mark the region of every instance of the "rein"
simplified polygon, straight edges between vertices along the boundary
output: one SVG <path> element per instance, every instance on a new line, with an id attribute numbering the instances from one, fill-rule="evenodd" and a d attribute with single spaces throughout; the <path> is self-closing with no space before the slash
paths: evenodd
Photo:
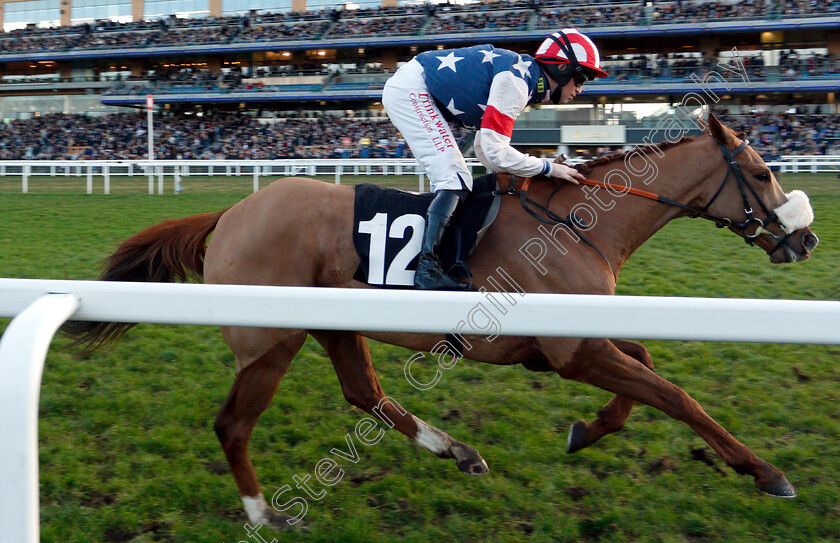
<path id="1" fill-rule="evenodd" d="M 515 186 L 517 177 L 510 174 L 510 183 L 508 189 L 495 191 L 494 194 L 507 194 L 518 196 L 522 207 L 526 212 L 539 221 L 554 226 L 563 224 L 581 240 L 597 252 L 617 279 L 617 274 L 602 251 L 580 231 L 587 228 L 587 224 L 573 213 L 565 218 L 551 211 L 549 207 L 553 198 L 562 186 L 559 182 L 549 195 L 545 205 L 539 203 L 531 199 L 527 195 L 533 177 L 524 177 L 521 189 L 517 190 Z"/>
<path id="2" fill-rule="evenodd" d="M 600 187 L 611 191 L 624 193 L 667 204 L 691 212 L 690 218 L 700 217 L 714 222 L 717 228 L 735 227 L 741 229 L 746 242 L 750 245 L 754 245 L 757 238 L 763 234 L 771 236 L 776 242 L 775 246 L 766 253 L 771 254 L 785 244 L 792 234 L 778 235 L 766 230 L 766 226 L 779 221 L 776 213 L 769 210 L 754 188 L 746 179 L 735 159 L 737 155 L 750 145 L 749 140 L 745 140 L 732 152 L 725 145 L 717 142 L 727 162 L 726 173 L 722 182 L 712 197 L 702 209 L 692 207 L 656 193 L 638 189 L 628 186 L 617 186 L 607 182 L 590 179 L 579 180 L 579 184 Z M 516 177 L 511 174 L 509 189 L 496 191 L 497 194 L 508 194 L 519 196 L 523 209 L 532 216 L 541 222 L 552 225 L 564 224 L 588 245 L 593 248 L 612 270 L 612 266 L 601 251 L 581 233 L 580 229 L 586 229 L 586 223 L 572 213 L 565 218 L 551 211 L 548 207 L 562 185 L 559 181 L 549 195 L 545 204 L 541 204 L 529 198 L 527 194 L 532 178 L 524 178 L 521 189 L 517 190 L 515 186 Z M 721 193 L 729 180 L 730 174 L 734 174 L 747 218 L 740 222 L 734 222 L 728 218 L 715 215 L 707 211 Z M 747 191 L 753 196 L 766 216 L 764 220 L 757 218 L 749 202 Z M 746 231 L 751 224 L 757 225 L 754 233 L 749 235 Z"/>
<path id="3" fill-rule="evenodd" d="M 669 198 L 660 194 L 637 189 L 627 186 L 616 186 L 606 182 L 588 179 L 579 181 L 580 184 L 603 187 L 608 190 L 630 194 L 666 204 L 692 212 L 691 218 L 701 217 L 713 221 L 718 228 L 734 226 L 742 229 L 749 244 L 754 245 L 753 240 L 763 233 L 773 234 L 767 231 L 763 227 L 770 224 L 778 218 L 767 208 L 753 187 L 747 181 L 734 158 L 749 145 L 749 140 L 746 140 L 732 152 L 722 144 L 718 143 L 728 163 L 728 167 L 723 181 L 709 202 L 701 209 L 697 209 Z M 707 211 L 726 185 L 730 175 L 733 171 L 743 201 L 747 219 L 735 224 L 731 219 L 712 214 Z M 763 221 L 755 217 L 747 196 L 745 188 L 750 191 L 768 217 Z M 757 226 L 757 230 L 753 235 L 746 234 L 746 228 L 754 222 Z"/>
<path id="4" fill-rule="evenodd" d="M 718 217 L 709 213 L 705 210 L 699 210 L 671 199 L 660 194 L 624 186 L 619 187 L 606 182 L 589 179 L 579 180 L 579 184 L 600 187 L 616 192 L 620 192 L 630 194 L 684 209 L 695 213 L 691 218 L 702 217 L 714 221 L 717 227 L 722 228 L 730 225 L 731 221 L 729 219 Z"/>

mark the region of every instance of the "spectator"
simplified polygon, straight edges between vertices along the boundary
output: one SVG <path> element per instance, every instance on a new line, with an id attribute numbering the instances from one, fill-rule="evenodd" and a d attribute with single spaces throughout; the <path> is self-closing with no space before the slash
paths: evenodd
<path id="1" fill-rule="evenodd" d="M 365 146 L 362 142 L 394 142 L 378 152 L 390 157 L 398 153 L 402 156 L 409 154 L 404 142 L 386 118 L 361 119 L 353 117 L 282 118 L 273 123 L 263 122 L 256 118 L 233 114 L 219 114 L 205 117 L 185 116 L 167 116 L 155 123 L 156 157 L 162 159 L 265 159 L 288 158 L 324 158 L 333 156 L 333 148 L 342 147 L 348 159 L 361 157 Z M 147 158 L 146 116 L 135 114 L 117 114 L 100 117 L 63 114 L 53 114 L 24 120 L 16 120 L 0 125 L 0 159 L 32 159 L 51 160 L 87 158 L 97 160 Z M 466 139 L 467 132 L 460 129 L 456 134 L 461 143 Z M 342 144 L 348 138 L 351 145 Z"/>

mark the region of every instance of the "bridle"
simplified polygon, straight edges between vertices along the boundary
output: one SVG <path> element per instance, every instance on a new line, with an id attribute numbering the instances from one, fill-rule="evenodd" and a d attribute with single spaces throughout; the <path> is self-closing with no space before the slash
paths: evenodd
<path id="1" fill-rule="evenodd" d="M 732 225 L 741 229 L 747 244 L 754 245 L 754 240 L 764 233 L 775 239 L 776 245 L 767 254 L 774 252 L 786 242 L 792 234 L 777 235 L 764 228 L 774 222 L 779 222 L 776 213 L 768 208 L 754 188 L 746 179 L 734 157 L 750 144 L 749 140 L 744 140 L 734 151 L 730 151 L 726 146 L 718 142 L 719 147 L 723 153 L 728 163 L 726 175 L 721 185 L 710 200 L 704 207 L 704 211 L 708 210 L 722 190 L 728 180 L 730 172 L 734 173 L 742 199 L 747 217 L 744 221 Z M 750 192 L 759 205 L 766 216 L 764 220 L 755 217 L 754 212 L 749 202 L 745 188 Z M 756 228 L 753 234 L 748 234 L 746 228 L 755 223 Z"/>
<path id="2" fill-rule="evenodd" d="M 744 140 L 736 149 L 731 150 L 719 142 L 716 142 L 722 152 L 727 163 L 726 173 L 722 182 L 709 201 L 700 209 L 679 202 L 663 195 L 626 186 L 617 186 L 608 182 L 590 179 L 580 180 L 579 184 L 600 187 L 613 191 L 630 194 L 670 205 L 691 212 L 690 218 L 700 217 L 714 222 L 718 228 L 739 228 L 747 244 L 754 245 L 757 238 L 765 234 L 773 238 L 776 243 L 766 254 L 770 254 L 784 246 L 793 233 L 778 235 L 764 228 L 774 222 L 779 222 L 776 213 L 770 210 L 760 197 L 755 189 L 746 179 L 735 157 L 750 145 L 749 140 Z M 556 195 L 562 185 L 559 182 L 549 195 L 547 202 L 543 205 L 527 197 L 527 193 L 532 178 L 525 178 L 519 191 L 514 188 L 515 177 L 511 175 L 510 188 L 496 192 L 519 196 L 523 209 L 539 221 L 552 225 L 563 224 L 571 229 L 609 264 L 602 252 L 590 241 L 583 236 L 580 229 L 585 229 L 585 223 L 575 216 L 561 217 L 549 209 L 552 198 Z M 708 212 L 710 208 L 726 186 L 732 174 L 734 178 L 743 202 L 746 219 L 740 222 Z M 766 216 L 763 220 L 756 217 L 748 198 L 748 192 L 753 196 Z M 755 231 L 750 235 L 747 230 L 751 225 L 755 225 Z"/>
<path id="3" fill-rule="evenodd" d="M 632 194 L 671 205 L 691 212 L 690 219 L 699 217 L 713 221 L 718 228 L 726 228 L 733 227 L 740 230 L 746 242 L 750 245 L 755 245 L 755 240 L 762 235 L 769 235 L 777 244 L 766 253 L 771 254 L 785 244 L 792 234 L 777 235 L 765 228 L 778 220 L 776 213 L 770 210 L 760 197 L 755 189 L 746 179 L 735 158 L 739 154 L 750 145 L 749 140 L 744 140 L 736 149 L 731 150 L 721 143 L 716 143 L 721 150 L 727 163 L 727 169 L 723 180 L 709 201 L 700 210 L 658 194 L 627 187 L 618 187 L 606 182 L 587 179 L 579 182 L 591 186 L 599 186 L 610 190 Z M 733 175 L 743 202 L 746 219 L 739 222 L 710 213 L 709 209 L 728 183 L 731 174 Z M 766 216 L 763 220 L 757 217 L 749 201 L 748 192 L 753 196 Z M 756 225 L 753 233 L 749 234 L 747 230 L 752 225 Z"/>

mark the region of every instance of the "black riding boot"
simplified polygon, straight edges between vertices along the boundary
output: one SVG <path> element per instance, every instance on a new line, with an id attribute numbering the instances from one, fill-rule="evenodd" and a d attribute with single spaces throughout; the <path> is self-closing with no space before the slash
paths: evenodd
<path id="1" fill-rule="evenodd" d="M 422 248 L 414 279 L 415 288 L 425 290 L 468 290 L 469 286 L 454 279 L 443 270 L 440 263 L 439 251 L 443 237 L 459 204 L 466 198 L 467 190 L 440 190 L 436 194 L 427 211 L 426 226 Z"/>

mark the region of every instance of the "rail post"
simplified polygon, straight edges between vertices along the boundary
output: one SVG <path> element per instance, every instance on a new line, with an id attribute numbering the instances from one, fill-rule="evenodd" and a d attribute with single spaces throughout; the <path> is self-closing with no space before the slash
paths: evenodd
<path id="1" fill-rule="evenodd" d="M 56 331 L 78 309 L 79 299 L 71 294 L 46 294 L 36 300 L 13 319 L 0 340 L 0 386 L 0 432 L 4 437 L 0 442 L 0 480 L 5 488 L 0 493 L 0 523 L 3 527 L 0 537 L 1 542 L 35 543 L 39 541 L 38 405 L 44 364 L 50 343 Z"/>
<path id="2" fill-rule="evenodd" d="M 28 193 L 29 186 L 29 179 L 31 171 L 31 165 L 24 165 L 22 169 L 22 193 Z"/>

